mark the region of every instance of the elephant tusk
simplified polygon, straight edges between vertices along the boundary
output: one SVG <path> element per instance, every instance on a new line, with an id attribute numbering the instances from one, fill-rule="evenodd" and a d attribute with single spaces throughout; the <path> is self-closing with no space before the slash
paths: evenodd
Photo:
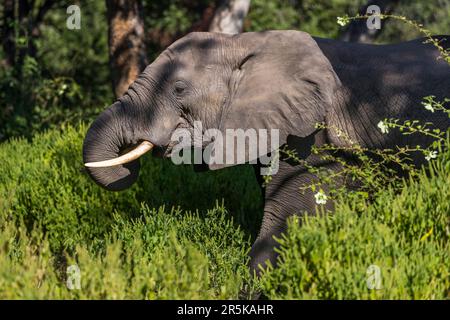
<path id="1" fill-rule="evenodd" d="M 117 158 L 103 161 L 86 163 L 84 165 L 87 167 L 109 167 L 128 163 L 139 158 L 141 156 L 152 149 L 154 145 L 148 141 L 144 141 L 135 148 L 129 152 Z"/>

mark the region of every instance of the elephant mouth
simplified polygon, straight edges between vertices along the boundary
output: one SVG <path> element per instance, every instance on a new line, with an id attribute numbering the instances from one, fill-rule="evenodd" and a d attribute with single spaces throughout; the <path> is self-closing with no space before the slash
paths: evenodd
<path id="1" fill-rule="evenodd" d="M 172 152 L 175 146 L 179 144 L 177 141 L 173 141 L 175 142 L 170 142 L 164 149 L 163 157 L 168 158 L 170 158 L 172 156 Z"/>
<path id="2" fill-rule="evenodd" d="M 169 158 L 172 156 L 172 152 L 174 148 L 178 143 L 176 142 L 172 142 L 165 146 L 157 146 L 155 145 L 152 150 L 152 156 L 154 156 L 160 158 Z"/>
<path id="3" fill-rule="evenodd" d="M 136 160 L 142 156 L 146 153 L 152 151 L 152 155 L 157 157 L 164 158 L 172 158 L 172 152 L 176 146 L 180 144 L 180 141 L 176 140 L 171 140 L 168 144 L 163 146 L 155 144 L 147 140 L 142 140 L 138 143 L 133 145 L 129 145 L 121 148 L 121 150 L 116 158 L 94 162 L 90 162 L 83 164 L 87 167 L 94 168 L 104 168 L 118 166 L 127 164 Z M 185 124 L 179 124 L 174 130 L 183 129 L 193 129 Z"/>

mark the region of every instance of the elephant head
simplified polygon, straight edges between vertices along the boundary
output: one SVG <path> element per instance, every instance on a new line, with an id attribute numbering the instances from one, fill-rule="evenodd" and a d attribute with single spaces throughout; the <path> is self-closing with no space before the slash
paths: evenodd
<path id="1" fill-rule="evenodd" d="M 144 71 L 123 96 L 100 115 L 89 128 L 83 147 L 83 155 L 89 175 L 100 185 L 110 190 L 121 190 L 130 186 L 138 178 L 139 166 L 138 157 L 153 147 L 159 155 L 170 156 L 174 145 L 172 134 L 179 128 L 193 130 L 195 121 L 202 122 L 202 130 L 215 129 L 221 132 L 231 129 L 279 130 L 279 145 L 285 143 L 289 135 L 305 137 L 315 132 L 315 123 L 324 121 L 327 110 L 330 106 L 339 81 L 330 64 L 312 37 L 305 33 L 296 31 L 269 31 L 258 33 L 245 33 L 237 35 L 229 35 L 213 33 L 192 33 L 177 41 L 168 48 L 151 64 Z M 211 170 L 224 166 L 219 164 L 210 164 Z"/>

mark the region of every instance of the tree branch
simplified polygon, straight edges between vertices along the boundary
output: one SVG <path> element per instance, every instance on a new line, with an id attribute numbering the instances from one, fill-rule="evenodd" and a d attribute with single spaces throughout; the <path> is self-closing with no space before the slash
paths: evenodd
<path id="1" fill-rule="evenodd" d="M 341 40 L 350 42 L 371 43 L 381 34 L 384 25 L 387 20 L 381 20 L 381 29 L 369 29 L 366 24 L 367 20 L 363 19 L 357 19 L 353 20 L 343 32 L 339 38 Z M 398 0 L 369 0 L 368 3 L 360 8 L 359 13 L 361 15 L 367 15 L 367 8 L 372 5 L 376 5 L 380 7 L 382 14 L 391 14 L 400 1 Z"/>

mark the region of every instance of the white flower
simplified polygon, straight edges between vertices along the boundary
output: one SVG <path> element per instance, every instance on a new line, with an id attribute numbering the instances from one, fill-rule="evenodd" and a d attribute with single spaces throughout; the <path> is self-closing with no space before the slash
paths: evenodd
<path id="1" fill-rule="evenodd" d="M 316 193 L 314 197 L 315 197 L 315 202 L 320 205 L 321 204 L 326 204 L 328 198 L 325 193 L 322 192 L 324 191 L 320 191 Z"/>
<path id="2" fill-rule="evenodd" d="M 433 112 L 435 111 L 431 103 L 425 103 L 424 105 L 425 109 L 430 111 Z"/>
<path id="3" fill-rule="evenodd" d="M 349 20 L 348 17 L 344 16 L 345 17 L 337 17 L 337 22 L 340 26 L 344 26 L 348 24 L 349 21 L 347 20 Z"/>
<path id="4" fill-rule="evenodd" d="M 426 157 L 424 158 L 428 161 L 432 160 L 430 159 L 435 159 L 437 156 L 438 152 L 436 151 L 430 151 Z"/>
<path id="5" fill-rule="evenodd" d="M 379 129 L 380 129 L 383 134 L 385 134 L 389 132 L 388 126 L 386 125 L 387 124 L 383 122 L 385 121 L 380 121 L 377 125 Z"/>

